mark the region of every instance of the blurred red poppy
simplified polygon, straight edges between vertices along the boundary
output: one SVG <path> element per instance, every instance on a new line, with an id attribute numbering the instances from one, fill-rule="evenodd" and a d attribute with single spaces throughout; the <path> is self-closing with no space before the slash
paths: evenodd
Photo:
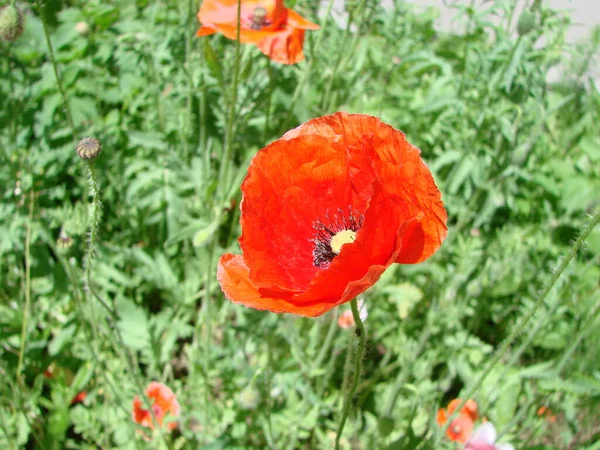
<path id="1" fill-rule="evenodd" d="M 374 117 L 356 114 L 338 113 L 312 120 L 289 132 L 254 155 L 242 187 L 241 219 L 242 235 L 239 240 L 243 255 L 224 254 L 220 259 L 217 276 L 226 298 L 253 308 L 315 317 L 351 300 L 374 284 L 389 265 L 396 263 L 409 264 L 423 262 L 438 249 L 447 233 L 446 223 L 447 215 L 431 173 L 421 158 L 419 150 L 407 142 L 404 134 Z"/>
<path id="2" fill-rule="evenodd" d="M 557 419 L 556 415 L 554 415 L 553 411 L 549 408 L 545 406 L 541 406 L 537 411 L 537 415 L 540 417 L 544 417 L 551 423 L 555 423 Z"/>
<path id="3" fill-rule="evenodd" d="M 163 384 L 156 382 L 150 382 L 146 390 L 146 395 L 152 403 L 152 410 L 158 424 L 162 426 L 166 416 L 169 415 L 173 418 L 177 418 L 180 413 L 180 407 L 172 390 Z M 133 405 L 132 417 L 135 422 L 143 426 L 154 429 L 154 425 L 151 412 L 142 408 L 143 403 L 136 394 L 134 398 Z M 167 428 L 171 430 L 177 428 L 177 421 L 171 421 L 166 424 Z"/>
<path id="4" fill-rule="evenodd" d="M 471 437 L 474 426 L 474 421 L 477 419 L 478 413 L 477 403 L 473 400 L 469 399 L 461 409 L 459 413 L 458 417 L 454 418 L 450 425 L 446 430 L 446 434 L 451 441 L 464 443 Z M 446 423 L 448 419 L 455 411 L 462 401 L 461 399 L 453 399 L 448 405 L 447 409 L 442 408 L 438 410 L 436 420 L 438 425 L 442 426 Z"/>
<path id="5" fill-rule="evenodd" d="M 283 0 L 241 0 L 240 31 L 240 42 L 254 44 L 273 61 L 284 64 L 294 64 L 304 59 L 303 48 L 304 30 L 312 30 L 319 29 L 318 25 L 306 20 L 291 9 L 285 8 Z M 204 0 L 197 17 L 202 24 L 196 36 L 206 36 L 218 32 L 235 41 L 237 37 L 237 16 L 238 0 Z"/>
<path id="6" fill-rule="evenodd" d="M 82 391 L 75 395 L 71 401 L 71 405 L 74 405 L 78 403 L 82 403 L 85 399 L 87 397 L 87 393 L 84 391 Z"/>

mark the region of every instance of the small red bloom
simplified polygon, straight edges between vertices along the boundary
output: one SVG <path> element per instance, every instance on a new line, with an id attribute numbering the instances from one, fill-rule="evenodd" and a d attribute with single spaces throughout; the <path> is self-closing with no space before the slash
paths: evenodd
<path id="1" fill-rule="evenodd" d="M 404 134 L 373 117 L 359 114 L 338 113 L 312 120 L 291 131 L 256 154 L 251 163 L 242 187 L 241 219 L 242 235 L 239 240 L 243 255 L 224 254 L 220 259 L 217 276 L 227 299 L 253 308 L 315 317 L 351 300 L 374 284 L 389 265 L 395 263 L 410 264 L 424 261 L 437 251 L 446 235 L 446 212 L 431 173 L 420 157 L 420 151 L 406 140 Z"/>
<path id="2" fill-rule="evenodd" d="M 151 382 L 146 389 L 146 395 L 152 403 L 152 410 L 158 424 L 162 426 L 166 416 L 169 415 L 173 418 L 177 418 L 180 413 L 180 407 L 172 390 L 163 384 L 156 382 Z M 132 418 L 137 424 L 154 429 L 151 411 L 142 408 L 143 403 L 136 394 L 133 403 Z M 172 430 L 177 428 L 177 421 L 171 421 L 166 424 L 168 429 Z"/>
<path id="3" fill-rule="evenodd" d="M 461 409 L 458 416 L 454 419 L 446 430 L 446 434 L 451 441 L 464 443 L 470 438 L 474 427 L 474 421 L 477 419 L 478 413 L 477 403 L 473 400 L 468 400 Z M 454 413 L 456 409 L 462 401 L 461 399 L 454 399 L 449 404 L 447 409 L 442 408 L 438 410 L 436 421 L 441 427 L 445 424 L 450 416 Z"/>
<path id="4" fill-rule="evenodd" d="M 87 393 L 85 391 L 81 391 L 76 396 L 75 395 L 71 401 L 71 405 L 74 405 L 78 403 L 82 403 L 85 399 L 87 397 Z"/>
<path id="5" fill-rule="evenodd" d="M 240 42 L 254 44 L 273 61 L 284 64 L 294 64 L 304 59 L 303 49 L 304 29 L 315 30 L 320 26 L 306 20 L 292 10 L 285 8 L 283 0 L 242 0 L 241 4 L 240 29 Z M 237 16 L 238 0 L 204 0 L 198 14 L 198 18 L 202 25 L 196 35 L 204 36 L 219 32 L 231 39 L 236 40 L 237 32 Z"/>
<path id="6" fill-rule="evenodd" d="M 352 311 L 350 309 L 343 312 L 340 316 L 338 320 L 338 325 L 342 328 L 346 329 L 355 326 L 355 323 Z M 360 320 L 364 322 L 368 316 L 368 312 L 366 304 L 363 300 L 359 300 L 357 304 L 358 308 Z"/>
<path id="7" fill-rule="evenodd" d="M 544 417 L 551 423 L 555 423 L 557 419 L 556 415 L 554 415 L 552 410 L 549 408 L 545 406 L 541 406 L 537 411 L 537 415 L 540 417 Z"/>

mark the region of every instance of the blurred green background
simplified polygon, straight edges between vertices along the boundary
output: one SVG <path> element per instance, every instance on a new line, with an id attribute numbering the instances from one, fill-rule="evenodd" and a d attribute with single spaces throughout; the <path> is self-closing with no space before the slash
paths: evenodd
<path id="1" fill-rule="evenodd" d="M 355 331 L 337 326 L 343 307 L 315 320 L 251 310 L 225 301 L 215 277 L 217 258 L 226 251 L 238 252 L 240 183 L 254 153 L 305 120 L 340 110 L 374 115 L 406 133 L 434 174 L 449 215 L 449 235 L 438 254 L 418 266 L 393 266 L 365 296 L 369 311 L 364 369 L 341 445 L 348 449 L 455 449 L 435 421 L 437 409 L 472 389 L 506 338 L 531 314 L 540 292 L 553 283 L 554 272 L 600 205 L 600 92 L 587 73 L 600 45 L 599 28 L 577 46 L 565 45 L 569 14 L 553 11 L 544 0 L 530 1 L 522 14 L 510 0 L 447 2 L 455 17 L 452 33 L 435 27 L 440 11 L 397 0 L 386 11 L 375 0 L 346 1 L 347 25 L 327 16 L 327 5 L 307 0 L 287 1 L 286 5 L 322 27 L 305 35 L 306 60 L 292 67 L 272 63 L 253 46 L 242 46 L 234 121 L 228 120 L 234 76 L 235 43 L 219 35 L 196 39 L 198 2 L 165 0 L 50 0 L 43 3 L 16 2 L 25 17 L 24 33 L 13 42 L 0 42 L 0 427 L 0 448 L 54 449 L 139 448 L 216 449 L 332 449 L 344 396 L 344 368 L 350 355 Z M 596 227 L 516 339 L 474 392 L 479 410 L 518 449 L 600 449 L 600 229 Z M 147 443 L 131 419 L 132 398 L 153 379 L 172 387 L 181 406 L 178 430 Z M 85 136 L 98 137 L 104 149 L 93 165 L 102 200 L 101 218 L 91 260 L 86 245 L 93 216 L 85 165 L 76 155 L 74 142 Z M 45 21 L 75 129 L 70 126 L 48 49 L 42 17 Z M 231 159 L 224 161 L 224 136 L 229 125 L 233 132 Z M 560 81 L 547 82 L 548 71 L 560 64 L 563 73 Z M 95 296 L 83 289 L 88 266 Z M 541 405 L 550 408 L 556 420 L 536 414 Z M 71 406 L 71 399 L 83 390 L 86 400 Z M 218 176 L 223 163 L 231 167 L 226 178 Z M 98 299 L 107 303 L 115 314 L 108 314 Z"/>

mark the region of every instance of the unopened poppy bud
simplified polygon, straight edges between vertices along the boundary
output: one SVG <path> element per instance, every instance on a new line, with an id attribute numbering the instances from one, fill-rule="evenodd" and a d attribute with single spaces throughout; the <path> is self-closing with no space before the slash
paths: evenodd
<path id="1" fill-rule="evenodd" d="M 9 41 L 13 41 L 22 34 L 23 28 L 23 22 L 22 15 L 16 7 L 9 5 L 0 8 L 0 40 Z"/>
<path id="2" fill-rule="evenodd" d="M 242 408 L 246 410 L 251 410 L 257 407 L 260 400 L 260 395 L 257 389 L 251 386 L 245 388 L 240 392 L 239 397 L 239 401 Z"/>
<path id="3" fill-rule="evenodd" d="M 90 32 L 90 26 L 85 22 L 81 21 L 81 22 L 76 23 L 75 28 L 78 34 L 84 37 L 88 35 Z"/>
<path id="4" fill-rule="evenodd" d="M 517 26 L 517 31 L 520 36 L 526 35 L 530 32 L 535 28 L 536 22 L 535 14 L 529 10 L 525 10 L 521 15 L 518 21 Z"/>
<path id="5" fill-rule="evenodd" d="M 77 145 L 76 150 L 77 154 L 83 159 L 87 160 L 96 158 L 100 154 L 101 150 L 101 146 L 100 142 L 96 139 L 91 137 L 87 137 L 80 140 Z"/>

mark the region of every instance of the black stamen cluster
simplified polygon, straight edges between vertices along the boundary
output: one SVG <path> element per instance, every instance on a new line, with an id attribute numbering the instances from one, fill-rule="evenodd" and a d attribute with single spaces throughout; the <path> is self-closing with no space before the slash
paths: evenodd
<path id="1" fill-rule="evenodd" d="M 356 212 L 349 206 L 347 215 L 342 209 L 338 209 L 336 214 L 331 217 L 328 210 L 325 215 L 325 221 L 318 219 L 314 222 L 313 226 L 317 233 L 315 238 L 310 240 L 316 244 L 313 253 L 313 264 L 317 267 L 327 267 L 337 255 L 333 250 L 331 246 L 332 238 L 338 233 L 345 230 L 350 230 L 357 232 L 363 224 L 364 219 L 364 215 Z"/>

